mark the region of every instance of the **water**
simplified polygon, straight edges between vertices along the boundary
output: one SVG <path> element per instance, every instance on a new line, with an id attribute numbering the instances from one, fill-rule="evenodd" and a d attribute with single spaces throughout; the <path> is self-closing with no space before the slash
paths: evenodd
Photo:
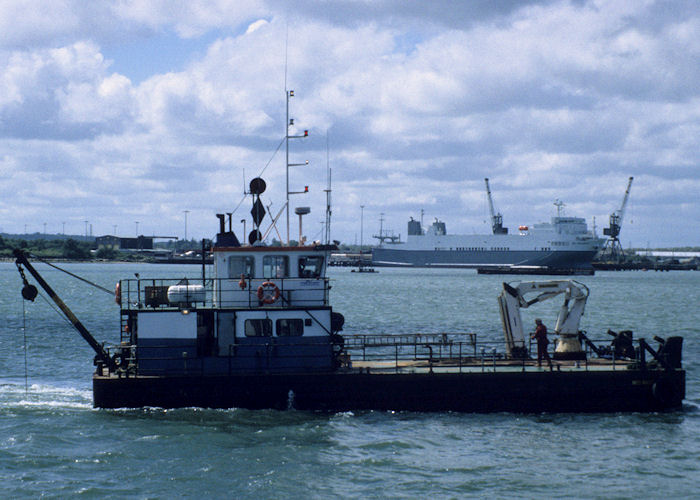
<path id="1" fill-rule="evenodd" d="M 20 278 L 13 263 L 0 263 L 0 310 L 4 320 L 0 328 L 0 498 L 30 497 L 135 498 L 207 497 L 228 498 L 523 498 L 546 497 L 606 498 L 695 498 L 700 470 L 700 311 L 700 272 L 603 273 L 578 279 L 592 289 L 582 326 L 592 337 L 603 338 L 606 330 L 634 329 L 636 336 L 684 335 L 684 365 L 688 371 L 686 402 L 682 411 L 664 414 L 516 415 L 425 414 L 402 412 L 351 412 L 335 414 L 267 411 L 183 409 L 94 410 L 91 404 L 92 351 L 76 332 L 41 299 L 26 305 L 28 380 L 25 392 L 23 321 Z M 332 302 L 346 316 L 346 333 L 477 332 L 480 340 L 502 340 L 496 299 L 503 277 L 478 275 L 472 271 L 381 269 L 379 274 L 353 274 L 347 269 L 332 269 Z M 111 296 L 39 264 L 43 274 L 98 340 L 110 343 L 118 341 L 118 309 Z M 117 280 L 134 276 L 198 277 L 199 267 L 122 264 L 65 264 L 71 271 L 111 289 Z M 531 323 L 537 315 L 551 326 L 561 300 L 554 299 L 522 312 L 524 321 Z"/>

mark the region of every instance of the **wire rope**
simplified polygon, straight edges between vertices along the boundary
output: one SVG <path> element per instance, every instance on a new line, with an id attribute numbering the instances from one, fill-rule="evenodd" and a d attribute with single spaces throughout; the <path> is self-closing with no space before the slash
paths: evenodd
<path id="1" fill-rule="evenodd" d="M 24 365 L 25 387 L 25 394 L 28 394 L 28 372 L 27 351 L 27 347 L 26 324 L 26 312 L 25 301 L 23 298 L 22 302 L 23 316 L 23 328 L 22 326 L 23 331 L 24 349 Z"/>
<path id="2" fill-rule="evenodd" d="M 96 288 L 110 295 L 114 295 L 114 291 L 108 289 L 77 275 L 57 266 L 33 254 L 29 255 L 35 259 L 47 265 L 65 273 Z"/>

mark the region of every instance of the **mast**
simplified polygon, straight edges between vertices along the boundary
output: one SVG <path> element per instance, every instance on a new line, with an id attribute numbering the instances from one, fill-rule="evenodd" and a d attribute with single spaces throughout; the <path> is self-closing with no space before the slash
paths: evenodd
<path id="1" fill-rule="evenodd" d="M 286 67 L 285 70 L 285 83 L 286 105 L 286 120 L 285 139 L 286 159 L 285 163 L 286 167 L 286 223 L 287 245 L 290 245 L 290 228 L 289 205 L 289 132 L 290 123 L 289 116 L 289 97 L 294 95 L 294 90 L 290 91 L 286 89 Z"/>
<path id="2" fill-rule="evenodd" d="M 565 203 L 559 199 L 556 199 L 553 204 L 557 207 L 557 217 L 562 217 L 563 213 L 563 208 L 565 205 Z"/>
<path id="3" fill-rule="evenodd" d="M 330 233 L 331 211 L 331 170 L 329 162 L 329 146 L 328 131 L 326 135 L 327 149 L 327 189 L 325 190 L 326 196 L 326 206 L 325 229 L 325 244 L 328 245 L 330 244 Z"/>
<path id="4" fill-rule="evenodd" d="M 290 245 L 290 224 L 289 207 L 290 209 L 289 198 L 289 194 L 303 194 L 308 193 L 308 186 L 305 186 L 303 191 L 289 191 L 289 167 L 296 166 L 308 165 L 309 161 L 307 160 L 303 163 L 289 163 L 289 139 L 303 138 L 308 137 L 308 130 L 304 130 L 302 135 L 289 135 L 290 127 L 294 125 L 294 119 L 289 119 L 289 101 L 291 97 L 294 97 L 294 90 L 285 90 L 286 96 L 286 129 L 285 133 L 286 153 L 286 210 L 287 245 Z"/>

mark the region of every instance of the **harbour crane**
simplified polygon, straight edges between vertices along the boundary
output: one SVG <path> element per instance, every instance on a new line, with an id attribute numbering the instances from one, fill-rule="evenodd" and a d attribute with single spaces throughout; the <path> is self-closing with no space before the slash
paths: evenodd
<path id="1" fill-rule="evenodd" d="M 620 233 L 625 211 L 629 196 L 632 183 L 634 178 L 633 177 L 629 177 L 627 188 L 624 195 L 622 203 L 619 210 L 615 211 L 610 215 L 609 226 L 603 230 L 604 235 L 611 237 L 607 240 L 603 249 L 603 255 L 609 255 L 611 260 L 618 261 L 623 257 L 623 251 L 619 239 L 619 235 Z"/>
<path id="2" fill-rule="evenodd" d="M 508 228 L 503 227 L 503 222 L 501 213 L 495 213 L 492 197 L 489 185 L 489 179 L 485 177 L 486 190 L 489 204 L 492 227 L 493 234 L 508 234 Z"/>

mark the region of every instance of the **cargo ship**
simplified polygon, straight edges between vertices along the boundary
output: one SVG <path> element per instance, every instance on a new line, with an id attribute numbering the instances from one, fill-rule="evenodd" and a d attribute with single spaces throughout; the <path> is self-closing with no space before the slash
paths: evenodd
<path id="1" fill-rule="evenodd" d="M 487 178 L 486 180 L 491 210 L 492 234 L 474 235 L 448 234 L 445 223 L 437 219 L 427 228 L 423 228 L 421 222 L 411 218 L 408 223 L 406 242 L 401 242 L 394 239 L 382 240 L 380 245 L 372 249 L 372 266 L 481 268 L 510 266 L 515 267 L 534 267 L 554 269 L 592 269 L 592 260 L 603 247 L 606 240 L 598 237 L 594 230 L 589 230 L 584 218 L 568 217 L 562 214 L 562 202 L 556 201 L 557 215 L 548 222 L 535 223 L 531 226 L 519 225 L 517 233 L 511 234 L 502 223 L 502 215 L 494 213 Z"/>

